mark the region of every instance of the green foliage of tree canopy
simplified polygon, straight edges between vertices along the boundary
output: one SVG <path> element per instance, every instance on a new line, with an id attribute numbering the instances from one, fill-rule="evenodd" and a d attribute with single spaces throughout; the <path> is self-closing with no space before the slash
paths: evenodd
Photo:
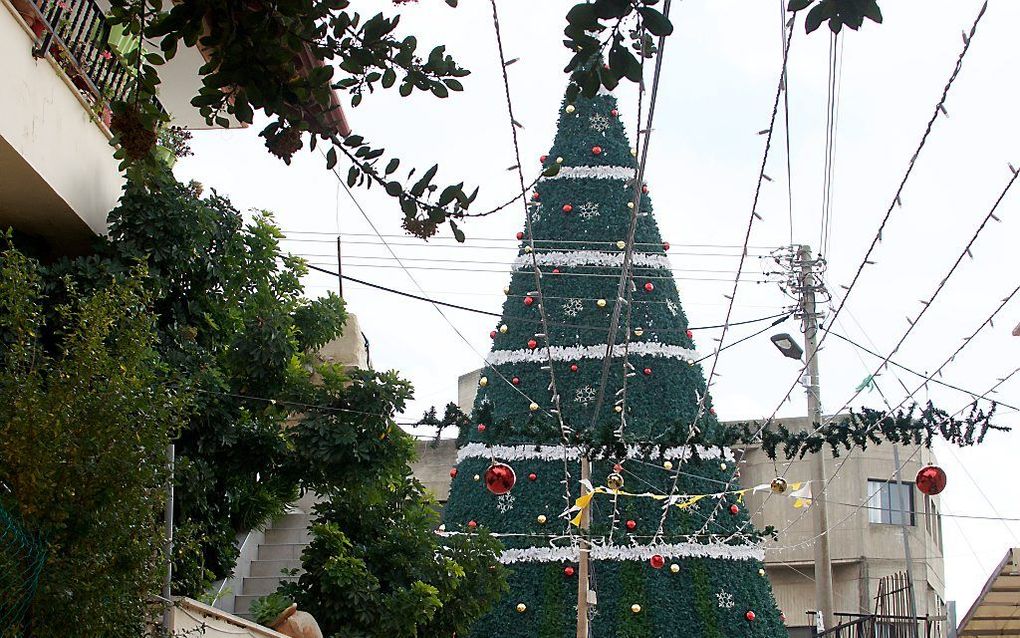
<path id="1" fill-rule="evenodd" d="M 144 270 L 136 266 L 117 276 L 97 276 L 88 290 L 80 290 L 70 279 L 54 283 L 54 273 L 12 248 L 5 247 L 0 256 L 0 504 L 42 536 L 49 551 L 36 596 L 19 633 L 40 638 L 74 636 L 140 636 L 151 611 L 148 597 L 159 592 L 163 571 L 161 514 L 168 471 L 165 453 L 172 429 L 181 418 L 186 395 L 163 383 L 166 371 L 156 352 L 157 332 Z"/>

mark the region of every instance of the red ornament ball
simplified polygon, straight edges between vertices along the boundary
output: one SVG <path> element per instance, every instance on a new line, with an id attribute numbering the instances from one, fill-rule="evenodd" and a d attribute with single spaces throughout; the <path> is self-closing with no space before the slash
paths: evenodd
<path id="1" fill-rule="evenodd" d="M 565 577 L 573 577 L 575 573 L 575 569 L 571 566 L 568 566 L 564 568 L 563 572 Z"/>
<path id="2" fill-rule="evenodd" d="M 643 185 L 642 188 L 642 193 L 647 194 L 649 191 L 649 189 L 647 185 Z"/>
<path id="3" fill-rule="evenodd" d="M 654 554 L 650 559 L 650 564 L 653 568 L 657 569 L 661 569 L 665 564 L 664 557 L 658 554 Z"/>
<path id="4" fill-rule="evenodd" d="M 603 150 L 601 146 L 592 146 L 592 153 L 595 155 L 601 155 L 601 154 Z"/>
<path id="5" fill-rule="evenodd" d="M 534 301 L 534 298 L 530 296 L 525 296 L 523 301 L 525 306 L 529 306 L 533 305 Z"/>
<path id="6" fill-rule="evenodd" d="M 557 268 L 555 268 L 552 270 L 552 274 L 559 274 L 560 272 L 561 271 Z"/>
<path id="7" fill-rule="evenodd" d="M 752 611 L 750 610 L 746 612 L 745 617 L 749 622 L 754 621 L 756 617 L 756 614 Z"/>
<path id="8" fill-rule="evenodd" d="M 457 468 L 451 468 L 449 474 L 451 478 L 455 478 L 457 476 L 458 472 Z"/>
<path id="9" fill-rule="evenodd" d="M 475 520 L 470 520 L 467 524 L 467 525 L 470 529 L 474 529 L 477 528 L 477 524 Z"/>
<path id="10" fill-rule="evenodd" d="M 613 117 L 617 117 L 619 114 L 617 109 L 613 109 L 610 111 L 610 115 Z"/>
<path id="11" fill-rule="evenodd" d="M 651 376 L 652 372 L 652 369 L 650 368 L 644 368 L 643 372 L 645 376 Z"/>
<path id="12" fill-rule="evenodd" d="M 693 333 L 692 331 L 688 329 L 685 334 L 686 334 L 687 338 L 692 339 L 693 337 Z"/>
<path id="13" fill-rule="evenodd" d="M 780 615 L 780 620 L 784 622 L 786 621 L 786 617 L 784 612 L 781 612 Z"/>
<path id="14" fill-rule="evenodd" d="M 571 213 L 573 209 L 572 205 L 570 204 L 566 204 L 562 207 L 562 211 L 565 213 Z"/>
<path id="15" fill-rule="evenodd" d="M 733 515 L 737 515 L 739 512 L 739 507 L 735 504 L 731 504 L 729 508 L 730 513 Z"/>
<path id="16" fill-rule="evenodd" d="M 546 155 L 541 155 L 540 158 L 540 162 L 545 163 L 548 157 L 547 155 Z"/>
<path id="17" fill-rule="evenodd" d="M 538 344 L 536 340 L 532 339 L 527 342 L 527 347 L 532 350 L 536 349 Z"/>
<path id="18" fill-rule="evenodd" d="M 516 234 L 516 239 L 521 240 L 524 238 L 524 234 L 522 231 L 518 231 Z"/>
<path id="19" fill-rule="evenodd" d="M 614 473 L 618 473 L 622 472 L 623 468 L 624 467 L 620 463 L 614 464 L 613 469 Z"/>
<path id="20" fill-rule="evenodd" d="M 537 479 L 537 474 L 535 473 L 530 473 L 528 476 L 529 480 L 532 481 L 536 481 Z"/>
<path id="21" fill-rule="evenodd" d="M 710 408 L 709 411 L 711 415 L 716 415 L 716 411 L 715 408 Z"/>
<path id="22" fill-rule="evenodd" d="M 515 386 L 520 384 L 520 380 L 519 377 L 515 377 L 512 377 L 511 382 Z"/>
<path id="23" fill-rule="evenodd" d="M 669 242 L 663 242 L 662 246 L 664 251 L 668 251 L 670 249 L 670 245 Z"/>
<path id="24" fill-rule="evenodd" d="M 944 470 L 938 466 L 930 465 L 921 469 L 917 474 L 915 478 L 915 483 L 918 489 L 923 493 L 927 495 L 936 495 L 942 492 L 945 488 L 947 484 L 947 476 Z"/>
<path id="25" fill-rule="evenodd" d="M 497 331 L 494 330 L 490 332 L 490 338 L 495 338 L 497 334 Z"/>
<path id="26" fill-rule="evenodd" d="M 536 190 L 532 195 L 532 200 L 534 201 L 538 201 L 540 198 L 540 196 L 538 192 Z"/>
<path id="27" fill-rule="evenodd" d="M 646 292 L 652 292 L 654 289 L 654 285 L 650 282 L 648 282 L 644 284 L 644 288 Z"/>
<path id="28" fill-rule="evenodd" d="M 486 431 L 486 425 L 484 424 L 478 424 L 477 427 L 477 431 L 481 433 Z"/>
<path id="29" fill-rule="evenodd" d="M 577 372 L 579 369 L 578 365 L 576 364 L 571 364 L 570 368 L 571 372 Z"/>
<path id="30" fill-rule="evenodd" d="M 516 481 L 516 476 L 514 471 L 509 465 L 502 463 L 495 463 L 488 468 L 484 474 L 485 485 L 489 491 L 496 495 L 502 495 L 508 493 L 512 488 Z"/>
<path id="31" fill-rule="evenodd" d="M 628 520 L 627 519 L 626 524 L 627 529 L 632 531 L 636 529 L 637 525 L 636 521 L 632 520 Z"/>

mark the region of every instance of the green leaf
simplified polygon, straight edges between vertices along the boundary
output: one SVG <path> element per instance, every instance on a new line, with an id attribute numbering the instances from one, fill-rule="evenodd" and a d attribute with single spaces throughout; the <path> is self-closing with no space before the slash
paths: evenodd
<path id="1" fill-rule="evenodd" d="M 812 8 L 808 13 L 805 19 L 805 29 L 807 33 L 813 32 L 825 21 L 835 17 L 837 9 L 835 3 L 831 0 L 821 0 L 821 2 Z"/>
<path id="2" fill-rule="evenodd" d="M 332 170 L 337 162 L 337 154 L 335 148 L 330 148 L 327 152 L 326 157 L 327 163 L 326 161 L 327 170 Z"/>
<path id="3" fill-rule="evenodd" d="M 655 36 L 669 36 L 673 31 L 673 25 L 662 13 L 655 9 L 650 7 L 642 7 L 637 9 L 643 20 L 644 28 Z"/>
<path id="4" fill-rule="evenodd" d="M 385 189 L 388 195 L 395 197 L 400 196 L 403 191 L 403 187 L 399 182 L 395 181 L 391 181 L 386 183 Z"/>
<path id="5" fill-rule="evenodd" d="M 406 97 L 410 95 L 413 89 L 413 87 L 411 83 L 405 80 L 398 89 L 398 92 L 401 97 Z"/>
<path id="6" fill-rule="evenodd" d="M 360 171 L 357 166 L 351 166 L 349 170 L 347 180 L 347 185 L 352 188 L 357 182 L 357 181 L 360 176 Z"/>
<path id="7" fill-rule="evenodd" d="M 543 169 L 542 175 L 545 177 L 554 177 L 559 173 L 560 169 L 560 164 L 554 162 L 553 164 L 544 170 Z"/>
<path id="8" fill-rule="evenodd" d="M 363 136 L 354 134 L 353 134 L 344 139 L 344 146 L 354 147 L 359 146 L 363 144 L 364 140 Z"/>
<path id="9" fill-rule="evenodd" d="M 396 171 L 399 165 L 400 161 L 398 158 L 392 158 L 388 163 L 385 169 L 385 174 L 388 175 Z"/>
<path id="10" fill-rule="evenodd" d="M 814 0 L 790 0 L 788 4 L 787 10 L 793 12 L 799 11 L 804 9 L 808 7 Z"/>
<path id="11" fill-rule="evenodd" d="M 450 219 L 449 222 L 456 241 L 463 244 L 466 240 L 465 233 L 461 230 L 453 219 Z"/>
<path id="12" fill-rule="evenodd" d="M 396 75 L 395 71 L 391 68 L 387 68 L 383 73 L 381 83 L 383 87 L 388 89 L 392 87 L 396 80 Z"/>

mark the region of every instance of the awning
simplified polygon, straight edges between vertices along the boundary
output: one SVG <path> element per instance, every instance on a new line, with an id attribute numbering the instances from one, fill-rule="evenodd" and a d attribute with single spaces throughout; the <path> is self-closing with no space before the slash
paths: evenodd
<path id="1" fill-rule="evenodd" d="M 1016 636 L 1020 637 L 1020 548 L 1011 548 L 995 571 L 986 583 L 981 593 L 959 625 L 957 635 L 962 638 Z"/>

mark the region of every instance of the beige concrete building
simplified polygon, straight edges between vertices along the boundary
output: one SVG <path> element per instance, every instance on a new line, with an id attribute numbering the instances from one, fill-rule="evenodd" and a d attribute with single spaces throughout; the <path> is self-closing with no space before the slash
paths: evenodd
<path id="1" fill-rule="evenodd" d="M 885 444 L 842 454 L 830 464 L 831 481 L 825 492 L 829 523 L 836 614 L 874 614 L 881 579 L 906 570 L 901 519 L 906 517 L 913 567 L 914 586 L 918 616 L 945 616 L 944 571 L 939 497 L 925 497 L 913 485 L 914 476 L 923 466 L 936 463 L 931 450 L 900 447 L 901 484 L 892 480 L 894 469 L 892 445 Z M 814 623 L 810 611 L 814 610 L 814 522 L 809 510 L 793 508 L 793 499 L 760 493 L 747 497 L 747 505 L 759 530 L 772 525 L 781 535 L 767 545 L 765 562 L 779 608 L 784 611 L 793 638 L 810 636 Z M 757 446 L 734 449 L 740 460 L 741 484 L 746 487 L 769 483 L 779 474 L 791 482 L 807 481 L 811 474 L 811 459 L 773 462 Z M 419 460 L 413 468 L 416 476 L 444 503 L 449 493 L 449 470 L 455 463 L 457 449 L 453 440 L 431 441 L 419 441 Z M 458 381 L 458 405 L 466 412 L 470 412 L 478 384 L 479 370 L 461 376 Z M 804 428 L 807 419 L 785 419 L 783 423 L 790 429 Z M 906 508 L 897 508 L 900 496 L 906 499 Z"/>

